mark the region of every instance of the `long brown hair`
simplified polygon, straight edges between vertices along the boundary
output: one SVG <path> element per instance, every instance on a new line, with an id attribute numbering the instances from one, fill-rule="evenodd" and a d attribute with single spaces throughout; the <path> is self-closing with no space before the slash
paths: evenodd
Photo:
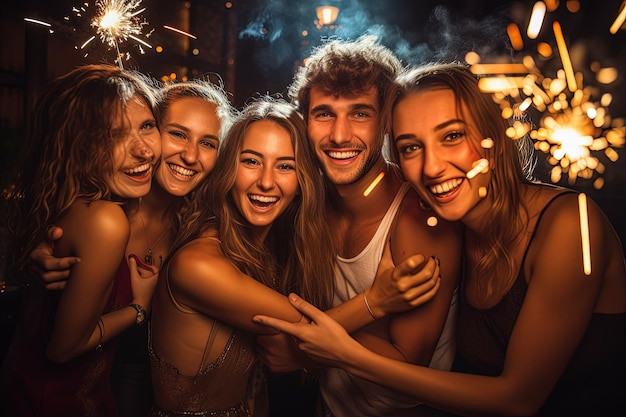
<path id="1" fill-rule="evenodd" d="M 116 140 L 111 130 L 115 122 L 123 113 L 131 100 L 140 99 L 154 114 L 155 96 L 147 78 L 137 73 L 122 70 L 114 65 L 83 65 L 50 82 L 42 96 L 35 102 L 26 140 L 16 166 L 14 185 L 8 200 L 8 231 L 13 244 L 9 248 L 7 256 L 7 277 L 19 283 L 25 283 L 26 279 L 24 271 L 27 257 L 36 243 L 43 239 L 47 226 L 63 215 L 79 197 L 91 201 L 110 197 L 110 191 L 105 179 L 113 172 L 112 150 Z"/>
<path id="2" fill-rule="evenodd" d="M 530 153 L 520 152 L 520 149 L 533 149 L 526 146 L 530 138 L 526 137 L 514 141 L 507 137 L 505 133 L 508 123 L 501 115 L 499 108 L 489 95 L 479 90 L 477 78 L 466 65 L 459 63 L 436 63 L 406 70 L 397 79 L 398 89 L 387 104 L 393 111 L 393 106 L 403 97 L 413 92 L 435 89 L 449 89 L 455 93 L 458 112 L 463 112 L 463 103 L 475 122 L 480 136 L 473 138 L 473 145 L 479 153 L 484 152 L 493 170 L 487 193 L 490 197 L 491 205 L 490 214 L 491 220 L 486 226 L 486 231 L 478 243 L 480 256 L 476 266 L 476 292 L 472 294 L 472 304 L 485 307 L 495 304 L 513 281 L 518 267 L 510 251 L 510 246 L 524 232 L 528 213 L 520 196 L 522 183 L 531 183 L 532 157 Z M 493 139 L 493 147 L 483 151 L 479 142 L 486 137 Z M 399 157 L 396 147 L 391 146 L 393 158 L 398 161 Z"/>
<path id="3" fill-rule="evenodd" d="M 192 201 L 183 214 L 183 228 L 174 246 L 179 247 L 209 228 L 216 228 L 224 255 L 242 271 L 266 285 L 284 293 L 297 292 L 320 308 L 325 309 L 330 308 L 333 294 L 333 268 L 335 253 L 324 214 L 324 193 L 321 176 L 312 150 L 309 145 L 303 120 L 295 107 L 280 99 L 261 97 L 249 103 L 229 131 L 214 170 L 197 188 Z M 250 226 L 235 205 L 230 192 L 234 184 L 244 137 L 250 125 L 261 120 L 272 120 L 289 132 L 294 148 L 296 163 L 296 171 L 300 192 L 285 211 L 275 221 L 265 241 L 261 242 L 255 237 Z"/>

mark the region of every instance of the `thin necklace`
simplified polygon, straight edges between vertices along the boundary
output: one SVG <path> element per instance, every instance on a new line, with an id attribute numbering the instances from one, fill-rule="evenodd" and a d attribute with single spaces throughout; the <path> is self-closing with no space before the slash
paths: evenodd
<path id="1" fill-rule="evenodd" d="M 162 239 L 166 235 L 169 230 L 169 224 L 155 242 L 151 246 L 148 239 L 148 238 L 144 220 L 140 210 L 140 205 L 138 208 L 138 212 L 142 225 L 145 238 L 148 248 L 145 257 L 144 255 L 144 260 L 147 264 L 152 265 L 154 264 L 153 252 L 152 247 L 155 247 Z M 159 255 L 159 268 L 161 268 L 163 261 L 162 255 Z"/>

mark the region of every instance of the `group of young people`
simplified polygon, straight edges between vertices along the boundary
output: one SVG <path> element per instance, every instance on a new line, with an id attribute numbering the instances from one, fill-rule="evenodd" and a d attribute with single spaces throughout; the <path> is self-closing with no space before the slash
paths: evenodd
<path id="1" fill-rule="evenodd" d="M 520 151 L 523 142 L 506 138 L 506 123 L 492 99 L 478 89 L 478 79 L 460 62 L 407 68 L 371 36 L 350 41 L 332 40 L 319 47 L 296 73 L 288 91 L 291 102 L 269 96 L 253 100 L 238 112 L 220 87 L 202 80 L 156 87 L 139 74 L 104 65 L 83 66 L 54 81 L 36 108 L 24 158 L 34 170 L 18 175 L 9 224 L 15 240 L 8 258 L 13 276 L 26 279 L 24 311 L 1 371 L 2 406 L 11 415 L 275 416 L 280 396 L 272 395 L 272 374 L 296 374 L 301 388 L 319 386 L 319 397 L 289 415 L 360 416 L 510 415 L 621 415 L 626 408 L 626 276 L 623 249 L 611 225 L 592 201 L 587 202 L 592 272 L 584 273 L 577 193 L 533 181 Z"/>

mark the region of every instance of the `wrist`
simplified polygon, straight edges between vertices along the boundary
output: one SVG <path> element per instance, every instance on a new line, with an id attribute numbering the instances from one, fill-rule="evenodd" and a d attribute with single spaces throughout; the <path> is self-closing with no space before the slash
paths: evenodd
<path id="1" fill-rule="evenodd" d="M 384 317 L 386 314 L 382 309 L 378 307 L 378 302 L 372 292 L 370 288 L 366 288 L 363 292 L 363 300 L 367 310 L 370 316 L 375 320 Z"/>
<path id="2" fill-rule="evenodd" d="M 140 304 L 136 303 L 131 303 L 127 306 L 133 308 L 136 312 L 136 314 L 135 325 L 139 326 L 143 324 L 147 318 L 147 314 L 148 314 L 144 307 Z"/>

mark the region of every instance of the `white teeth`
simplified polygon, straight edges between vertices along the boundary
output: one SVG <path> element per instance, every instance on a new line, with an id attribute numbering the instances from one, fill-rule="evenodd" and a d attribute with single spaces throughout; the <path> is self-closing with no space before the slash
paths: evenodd
<path id="1" fill-rule="evenodd" d="M 189 169 L 183 167 L 178 165 L 172 164 L 168 164 L 171 170 L 183 176 L 191 177 L 191 176 L 195 175 L 196 171 Z"/>
<path id="2" fill-rule="evenodd" d="M 265 196 L 261 195 L 249 195 L 250 200 L 255 200 L 260 202 L 263 203 L 273 203 L 277 201 L 278 201 L 278 197 Z"/>
<path id="3" fill-rule="evenodd" d="M 358 155 L 360 153 L 356 151 L 343 151 L 345 152 L 337 151 L 328 151 L 327 153 L 331 158 L 336 159 L 347 159 L 352 158 Z"/>
<path id="4" fill-rule="evenodd" d="M 131 169 L 126 171 L 127 174 L 134 174 L 144 172 L 149 170 L 151 165 L 149 164 L 151 163 L 147 163 L 145 164 Z"/>
<path id="5" fill-rule="evenodd" d="M 446 193 L 457 187 L 461 184 L 462 181 L 463 180 L 459 178 L 455 178 L 442 183 L 431 186 L 430 185 L 430 189 L 431 193 L 436 194 L 441 194 Z"/>

